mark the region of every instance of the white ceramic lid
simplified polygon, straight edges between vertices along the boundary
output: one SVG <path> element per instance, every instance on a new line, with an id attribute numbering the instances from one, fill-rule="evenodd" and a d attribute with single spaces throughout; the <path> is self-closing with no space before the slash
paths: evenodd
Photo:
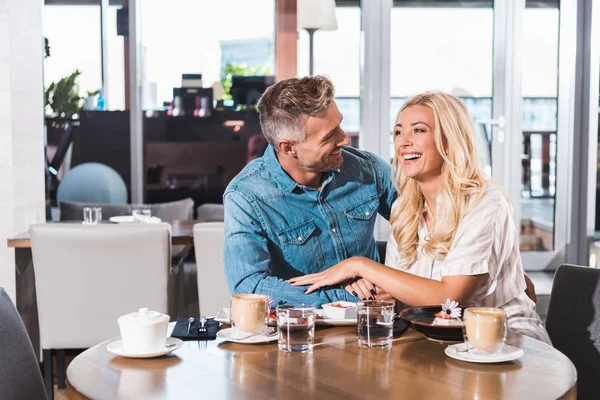
<path id="1" fill-rule="evenodd" d="M 147 308 L 140 308 L 138 311 L 128 314 L 119 317 L 118 321 L 121 323 L 129 323 L 139 325 L 149 325 L 164 322 L 165 319 L 169 320 L 169 316 L 156 311 L 151 311 Z"/>

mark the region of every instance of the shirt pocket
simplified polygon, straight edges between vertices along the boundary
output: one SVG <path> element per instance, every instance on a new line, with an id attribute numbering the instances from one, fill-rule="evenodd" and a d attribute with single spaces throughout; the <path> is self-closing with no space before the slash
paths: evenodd
<path id="1" fill-rule="evenodd" d="M 344 214 L 347 216 L 348 222 L 353 232 L 358 250 L 361 250 L 365 248 L 373 237 L 375 218 L 379 205 L 379 199 L 376 195 L 372 197 L 352 206 L 345 210 Z"/>
<path id="2" fill-rule="evenodd" d="M 291 227 L 281 230 L 277 234 L 284 257 L 289 264 L 296 269 L 302 272 L 312 273 L 320 270 L 324 263 L 324 258 L 319 238 L 320 229 L 315 224 L 313 219 L 307 221 Z"/>

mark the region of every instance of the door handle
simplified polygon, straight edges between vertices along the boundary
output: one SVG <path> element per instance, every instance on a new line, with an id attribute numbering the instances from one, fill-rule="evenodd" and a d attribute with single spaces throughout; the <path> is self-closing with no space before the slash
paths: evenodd
<path id="1" fill-rule="evenodd" d="M 497 128 L 497 132 L 496 137 L 499 143 L 503 143 L 505 139 L 505 135 L 504 130 L 506 123 L 504 116 L 500 116 L 496 119 L 484 120 L 477 120 L 476 123 L 481 125 L 492 126 L 496 126 Z"/>

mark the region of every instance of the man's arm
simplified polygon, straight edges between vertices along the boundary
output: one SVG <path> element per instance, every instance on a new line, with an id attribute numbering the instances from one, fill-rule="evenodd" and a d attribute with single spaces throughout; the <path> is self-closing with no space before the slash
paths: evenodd
<path id="1" fill-rule="evenodd" d="M 282 279 L 271 275 L 271 265 L 272 261 L 268 246 L 269 241 L 263 227 L 259 211 L 254 209 L 250 201 L 241 192 L 229 191 L 224 196 L 225 213 L 224 234 L 224 264 L 227 283 L 231 293 L 259 293 L 266 294 L 273 298 L 276 303 L 280 301 L 306 303 L 313 304 L 318 307 L 322 304 L 340 300 L 357 301 L 342 288 L 327 289 L 304 295 L 305 287 L 293 287 Z"/>

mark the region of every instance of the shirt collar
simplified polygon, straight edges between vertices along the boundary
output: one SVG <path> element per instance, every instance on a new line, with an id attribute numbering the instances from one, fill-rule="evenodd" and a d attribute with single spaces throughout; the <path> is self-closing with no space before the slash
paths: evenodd
<path id="1" fill-rule="evenodd" d="M 303 187 L 292 179 L 282 167 L 277 157 L 273 147 L 270 144 L 266 149 L 263 157 L 265 164 L 275 179 L 277 183 L 283 190 L 291 192 L 297 187 Z M 333 173 L 339 173 L 340 169 L 339 168 L 328 173 L 324 173 L 323 186 L 325 186 L 333 177 Z"/>
<path id="2" fill-rule="evenodd" d="M 278 160 L 275 152 L 273 147 L 270 144 L 265 151 L 263 158 L 266 166 L 274 178 L 278 185 L 282 189 L 286 191 L 290 192 L 298 186 L 298 183 L 293 180 L 282 167 Z"/>

